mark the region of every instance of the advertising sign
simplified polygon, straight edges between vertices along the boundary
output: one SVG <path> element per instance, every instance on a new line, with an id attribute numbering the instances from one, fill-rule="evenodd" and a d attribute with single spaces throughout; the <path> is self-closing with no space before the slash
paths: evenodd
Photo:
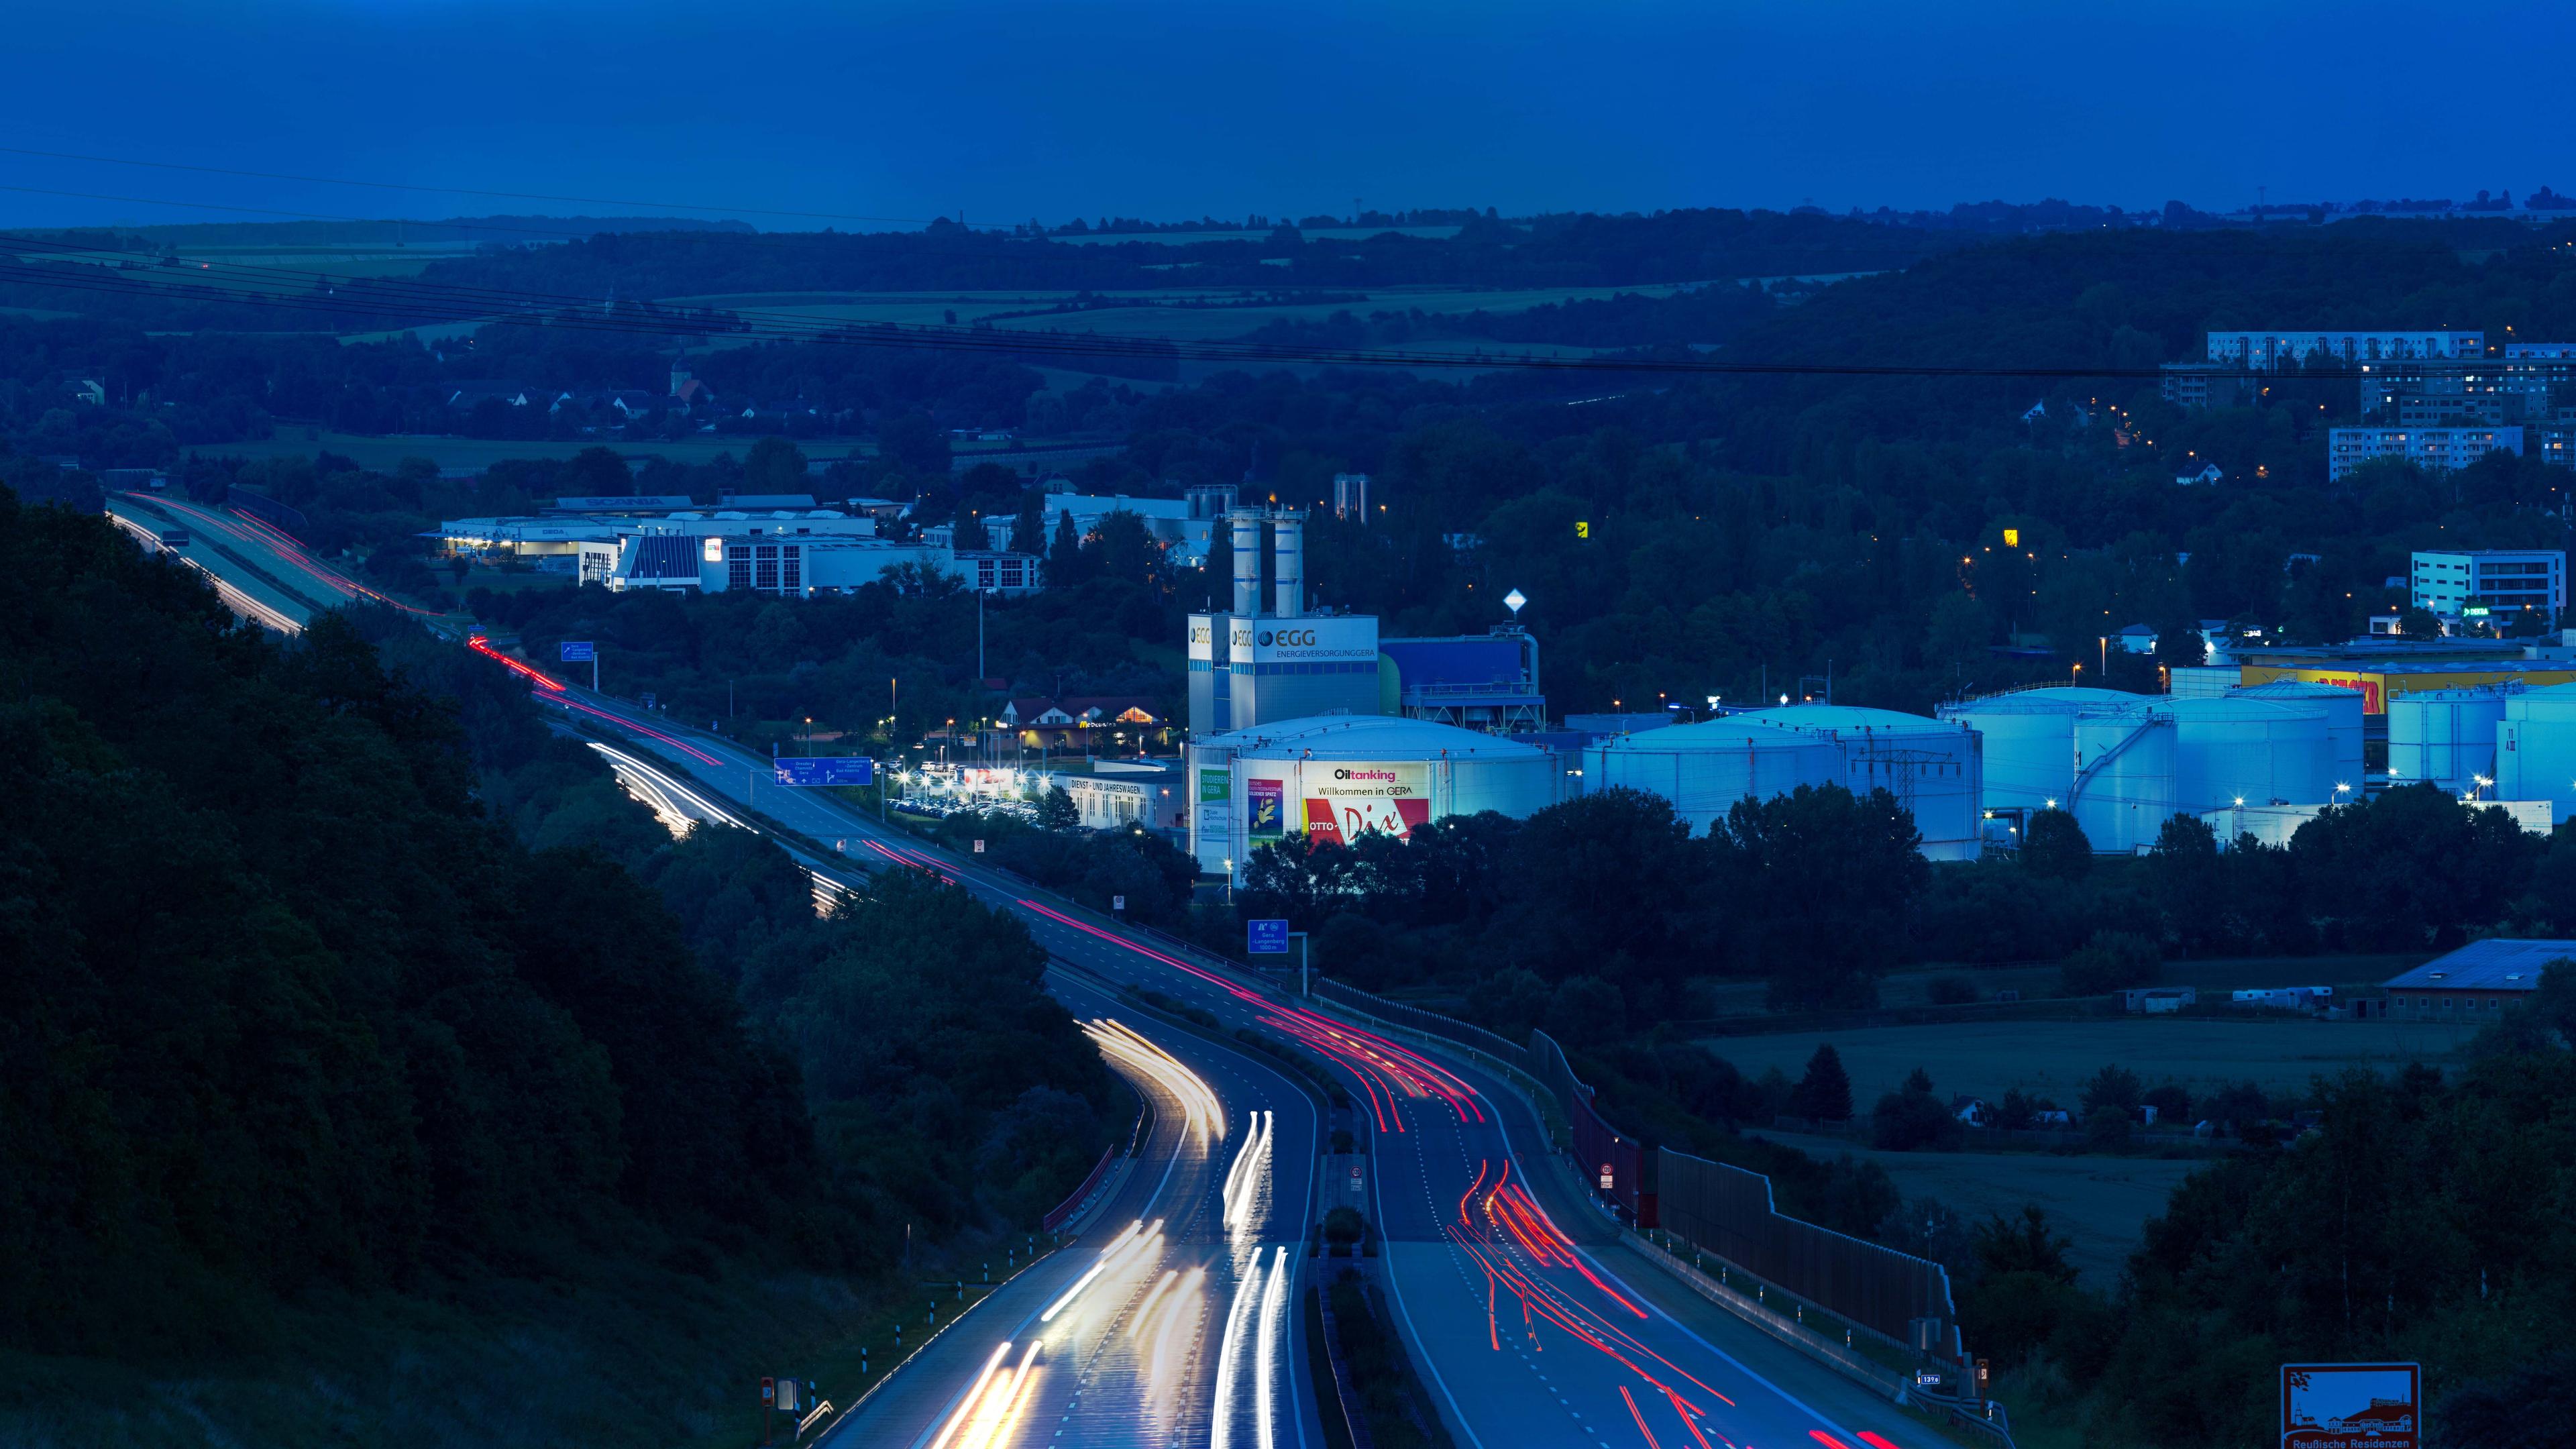
<path id="1" fill-rule="evenodd" d="M 1336 763 L 1308 762 L 1303 766 L 1304 826 L 1311 844 L 1327 840 L 1348 844 L 1371 830 L 1407 839 L 1413 827 L 1429 823 L 1430 766 L 1417 761 L 1381 763 Z"/>
<path id="2" fill-rule="evenodd" d="M 865 757 L 780 757 L 773 762 L 776 782 L 781 785 L 803 787 L 868 785 L 873 780 L 873 761 Z"/>
<path id="3" fill-rule="evenodd" d="M 1199 800 L 1203 803 L 1224 802 L 1230 800 L 1230 772 L 1224 768 L 1203 768 L 1199 769 Z"/>
<path id="4" fill-rule="evenodd" d="M 1276 779 L 1251 779 L 1246 782 L 1247 808 L 1247 837 L 1255 839 L 1276 839 L 1284 833 L 1284 782 Z"/>
<path id="5" fill-rule="evenodd" d="M 2391 1364 L 2284 1364 L 2281 1373 L 2281 1449 L 2418 1449 L 2420 1442 L 2420 1367 L 2415 1363 Z"/>

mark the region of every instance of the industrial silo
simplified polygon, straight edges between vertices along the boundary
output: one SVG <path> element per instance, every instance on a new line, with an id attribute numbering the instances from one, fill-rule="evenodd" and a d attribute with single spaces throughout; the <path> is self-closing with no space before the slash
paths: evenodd
<path id="1" fill-rule="evenodd" d="M 2504 698 L 2504 716 L 2497 728 L 2496 799 L 2552 802 L 2552 822 L 2564 822 L 2576 809 L 2576 684 L 2563 684 L 2509 693 Z"/>
<path id="2" fill-rule="evenodd" d="M 2467 793 L 2479 776 L 2494 780 L 2498 775 L 2498 728 L 2506 718 L 2507 693 L 2499 688 L 2417 691 L 2388 699 L 2389 782 L 2392 786 L 2429 782 L 2455 793 Z"/>
<path id="3" fill-rule="evenodd" d="M 2176 792 L 2180 808 L 2196 814 L 2242 803 L 2247 805 L 2332 803 L 2359 795 L 2358 780 L 2336 781 L 2327 715 L 2312 702 L 2285 704 L 2239 696 L 2176 700 L 2165 706 L 2175 721 Z M 2352 785 L 2352 790 L 2337 792 L 2336 784 Z"/>
<path id="4" fill-rule="evenodd" d="M 2357 689 L 2293 679 L 2282 679 L 2262 684 L 2241 687 L 2228 692 L 2230 697 L 2252 699 L 2299 708 L 2313 706 L 2325 710 L 2330 751 L 2328 786 L 2349 785 L 2345 800 L 2324 799 L 2322 803 L 2344 803 L 2359 796 L 2363 781 L 2363 741 L 2365 696 Z"/>
<path id="5" fill-rule="evenodd" d="M 1704 833 L 1739 800 L 1764 798 L 1842 779 L 1840 754 L 1831 740 L 1735 716 L 1611 737 L 1585 751 L 1586 786 L 1589 791 L 1624 786 L 1663 796 L 1697 833 Z"/>
<path id="6" fill-rule="evenodd" d="M 1958 723 L 1892 711 L 1827 705 L 1804 704 L 1757 711 L 1738 717 L 1831 742 L 1839 758 L 1839 781 L 1858 795 L 1885 787 L 1914 814 L 1924 856 L 1934 860 L 1972 860 L 1982 851 L 1979 735 Z"/>
<path id="7" fill-rule="evenodd" d="M 2045 686 L 1940 706 L 1939 718 L 1975 730 L 1981 739 L 1982 807 L 1990 811 L 2014 810 L 2033 811 L 2065 805 L 2076 772 L 2074 736 L 2075 719 L 2081 713 L 2144 703 L 2147 697 L 2109 689 L 2069 686 Z"/>
<path id="8" fill-rule="evenodd" d="M 2176 730 L 2169 703 L 2095 709 L 2075 717 L 2071 729 L 2077 769 L 2064 800 L 2095 852 L 2132 853 L 2154 845 L 2165 821 L 2177 812 Z"/>

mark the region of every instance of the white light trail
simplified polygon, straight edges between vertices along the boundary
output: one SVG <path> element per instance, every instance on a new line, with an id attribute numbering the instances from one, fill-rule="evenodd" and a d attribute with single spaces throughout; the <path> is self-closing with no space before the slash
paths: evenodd
<path id="1" fill-rule="evenodd" d="M 1149 1078 L 1177 1101 L 1183 1112 L 1186 1131 L 1196 1135 L 1202 1147 L 1223 1139 L 1228 1124 L 1216 1095 L 1196 1073 L 1162 1048 L 1113 1019 L 1096 1019 L 1084 1028 L 1104 1054 Z"/>
<path id="2" fill-rule="evenodd" d="M 1253 1212 L 1269 1170 L 1274 1113 L 1262 1112 L 1251 1115 L 1245 1141 L 1223 1190 L 1225 1226 L 1239 1234 L 1251 1224 Z"/>
<path id="3" fill-rule="evenodd" d="M 1162 1275 L 1130 1321 L 1128 1336 L 1134 1338 L 1140 1336 L 1151 1317 L 1159 1299 L 1179 1281 L 1180 1275 L 1177 1270 L 1167 1270 Z"/>
<path id="4" fill-rule="evenodd" d="M 1069 1289 L 1040 1315 L 1040 1323 L 1050 1323 L 1087 1288 L 1107 1271 L 1143 1261 L 1155 1251 L 1161 1240 L 1163 1220 L 1157 1219 L 1148 1229 L 1141 1222 L 1133 1224 L 1104 1250 L 1099 1260 Z"/>
<path id="5" fill-rule="evenodd" d="M 1031 1341 L 1015 1371 L 1009 1374 L 1007 1383 L 997 1380 L 987 1395 L 978 1431 L 970 1440 L 961 1441 L 961 1449 L 992 1449 L 1007 1444 L 1025 1403 L 1025 1385 L 1041 1344 Z"/>
<path id="6" fill-rule="evenodd" d="M 1240 1279 L 1220 1345 L 1213 1409 L 1211 1449 L 1230 1449 L 1234 1421 L 1239 1411 L 1238 1396 L 1241 1377 L 1242 1342 L 1258 1311 L 1264 1281 L 1257 1254 L 1248 1270 Z"/>
<path id="7" fill-rule="evenodd" d="M 1278 1364 L 1288 1268 L 1287 1248 L 1280 1246 L 1263 1296 L 1257 1349 L 1259 1373 L 1256 1390 L 1256 1417 L 1259 1449 L 1275 1449 L 1274 1407 L 1277 1399 Z"/>
<path id="8" fill-rule="evenodd" d="M 932 1441 L 928 1449 L 944 1449 L 959 1430 L 970 1419 L 979 1400 L 1012 1346 L 1006 1340 L 997 1347 L 938 1435 Z"/>

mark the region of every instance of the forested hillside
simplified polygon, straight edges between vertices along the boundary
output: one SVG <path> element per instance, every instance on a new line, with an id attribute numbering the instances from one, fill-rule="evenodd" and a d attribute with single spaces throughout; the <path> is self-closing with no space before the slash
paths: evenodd
<path id="1" fill-rule="evenodd" d="M 1021 927 L 946 887 L 902 880 L 837 918 L 818 922 L 803 875 L 766 843 L 737 831 L 673 841 L 615 792 L 585 748 L 549 736 L 510 677 L 385 615 L 324 618 L 287 644 L 233 620 L 191 571 L 144 557 L 102 520 L 0 496 L 0 799 L 0 1234 L 0 1355 L 24 1369 L 172 1365 L 256 1379 L 317 1296 L 370 1325 L 394 1304 L 491 1305 L 510 1282 L 621 1283 L 672 1271 L 726 1284 L 793 1272 L 858 1303 L 906 1243 L 1028 1226 L 1097 1156 L 1114 1089 L 1068 1017 L 1037 989 L 1044 958 Z M 700 1330 L 740 1307 L 739 1299 L 663 1290 L 655 1332 Z M 417 1323 L 331 1346 L 440 1362 Z M 643 1327 L 615 1295 L 547 1331 L 621 1335 Z M 650 1391 L 686 1399 L 731 1350 Z M 386 1386 L 347 1383 L 347 1416 Z"/>

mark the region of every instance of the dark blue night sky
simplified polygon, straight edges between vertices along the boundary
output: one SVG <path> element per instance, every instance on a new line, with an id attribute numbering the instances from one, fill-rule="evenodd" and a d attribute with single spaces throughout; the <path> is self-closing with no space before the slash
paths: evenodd
<path id="1" fill-rule="evenodd" d="M 1694 205 L 1927 207 L 1989 198 L 2234 208 L 2268 185 L 2272 201 L 2576 189 L 2570 91 L 2532 69 L 2576 38 L 2576 8 L 2514 4 L 2445 20 L 2418 4 L 2217 2 L 2129 6 L 1780 0 L 1722 3 L 919 4 L 511 3 L 97 0 L 12 7 L 0 145 L 406 183 L 912 219 L 964 211 L 974 223 L 1124 214 L 1160 218 L 1433 206 L 1622 210 Z M 373 217 L 599 209 L 193 175 L 0 154 L 0 185 Z M 0 190 L 0 223 L 256 220 L 256 215 L 42 195 Z"/>

